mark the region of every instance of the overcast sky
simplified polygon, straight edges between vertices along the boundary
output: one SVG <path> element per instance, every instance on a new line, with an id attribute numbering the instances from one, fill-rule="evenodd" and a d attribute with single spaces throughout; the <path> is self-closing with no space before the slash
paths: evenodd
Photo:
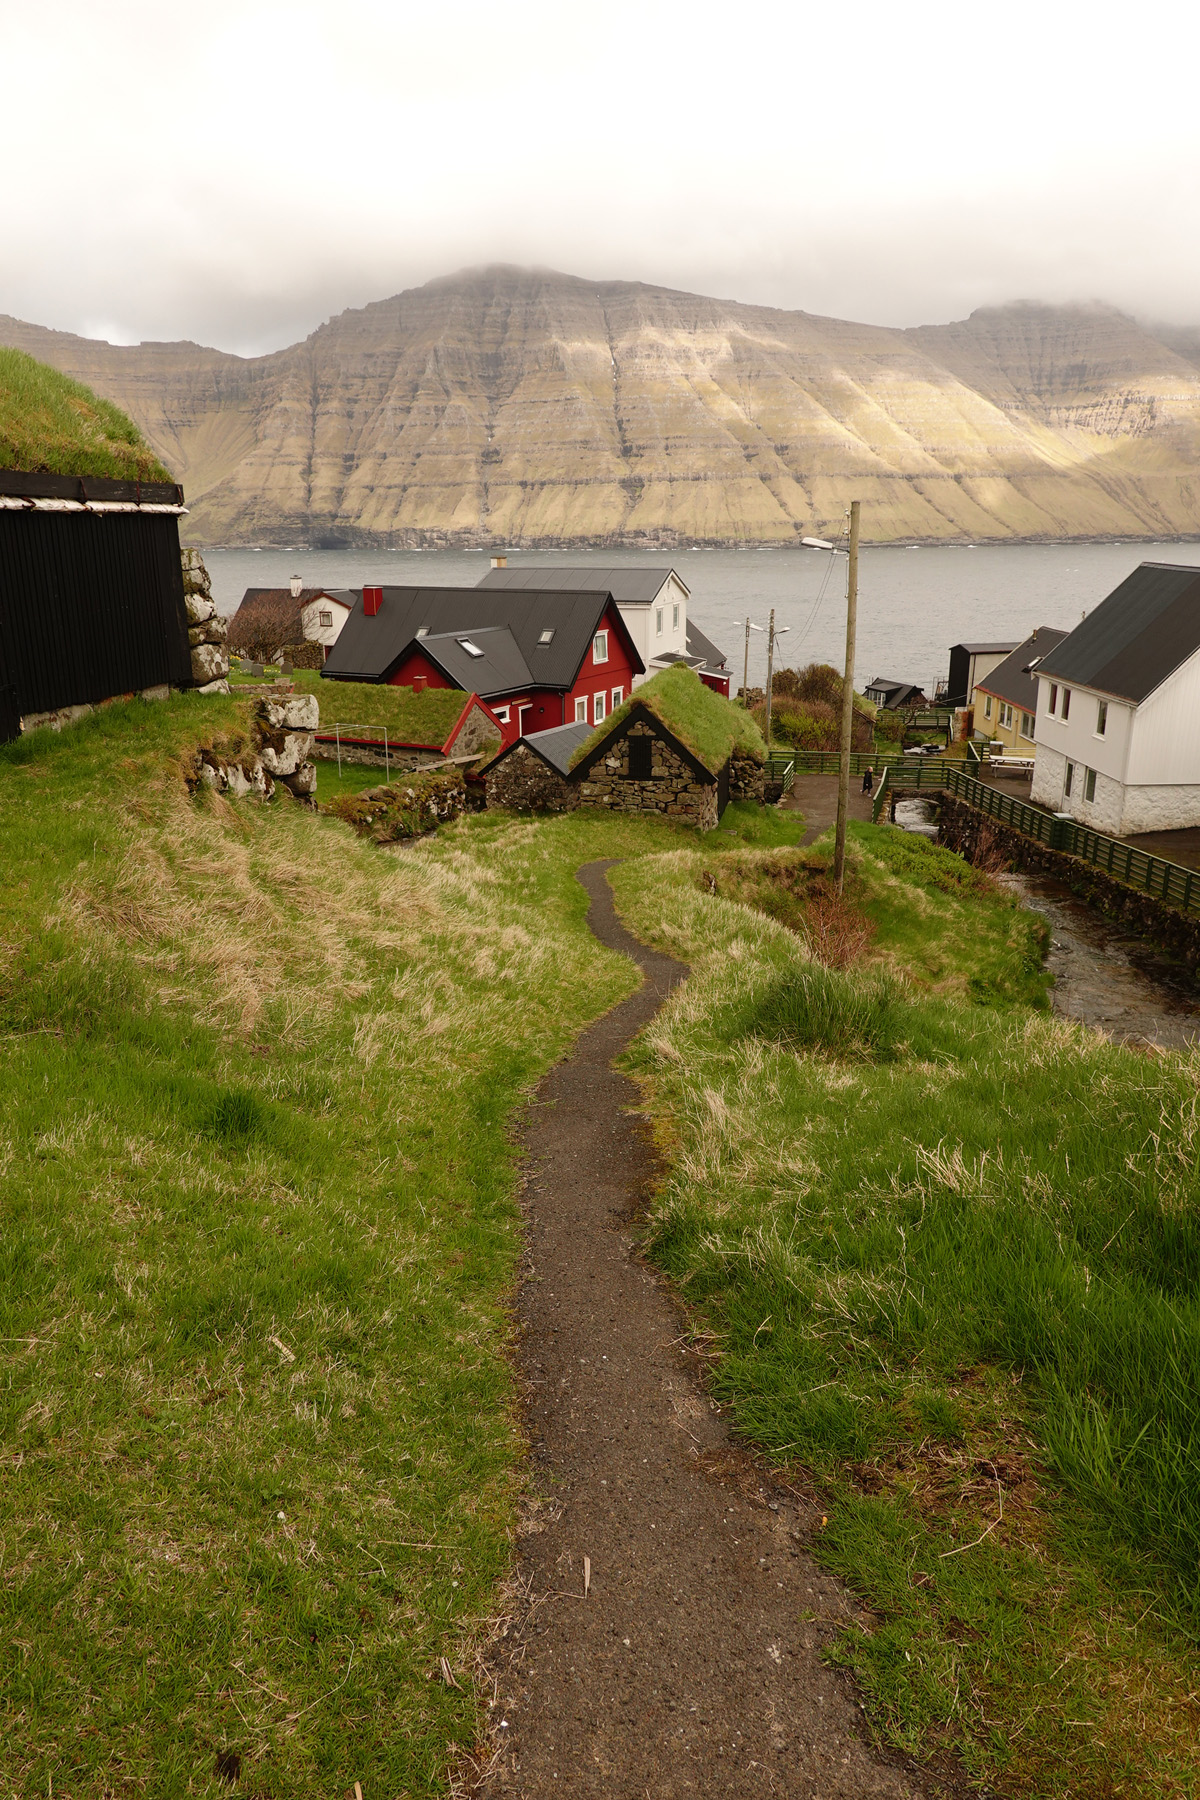
<path id="1" fill-rule="evenodd" d="M 1195 100 L 1200 10 L 1192 3 L 1028 0 L 985 6 L 966 0 L 863 1 L 856 9 L 763 0 L 757 5 L 573 0 L 206 0 L 187 9 L 136 0 L 0 0 L 0 101 L 10 162 L 0 192 L 0 312 L 114 341 L 187 337 L 246 354 L 294 342 L 330 315 L 470 264 L 497 260 L 545 265 L 598 278 L 634 278 L 728 297 L 898 325 L 962 318 L 974 307 L 1016 298 L 1109 300 L 1147 318 L 1200 325 L 1200 109 Z"/>

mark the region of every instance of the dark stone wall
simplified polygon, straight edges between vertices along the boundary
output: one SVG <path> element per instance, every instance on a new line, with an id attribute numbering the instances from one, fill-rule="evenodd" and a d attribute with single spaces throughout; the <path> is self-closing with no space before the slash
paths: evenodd
<path id="1" fill-rule="evenodd" d="M 521 742 L 494 767 L 484 771 L 488 807 L 524 811 L 566 812 L 580 806 L 579 788 L 549 767 L 542 758 Z"/>
<path id="2" fill-rule="evenodd" d="M 1091 864 L 1030 839 L 960 800 L 946 796 L 940 805 L 938 841 L 974 864 L 983 852 L 989 857 L 998 852 L 1015 868 L 1023 872 L 1044 875 L 1066 883 L 1076 895 L 1106 915 L 1178 956 L 1194 973 L 1200 968 L 1200 917 L 1182 913 L 1156 897 L 1121 883 Z"/>

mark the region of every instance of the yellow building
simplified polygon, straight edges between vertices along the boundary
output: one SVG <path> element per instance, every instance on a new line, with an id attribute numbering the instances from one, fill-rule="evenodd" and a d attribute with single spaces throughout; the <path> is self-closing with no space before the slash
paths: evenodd
<path id="1" fill-rule="evenodd" d="M 975 733 L 1000 742 L 1006 755 L 1034 758 L 1034 737 L 1038 685 L 1034 671 L 1038 660 L 1061 642 L 1066 634 L 1052 628 L 1040 627 L 974 686 L 973 728 Z"/>

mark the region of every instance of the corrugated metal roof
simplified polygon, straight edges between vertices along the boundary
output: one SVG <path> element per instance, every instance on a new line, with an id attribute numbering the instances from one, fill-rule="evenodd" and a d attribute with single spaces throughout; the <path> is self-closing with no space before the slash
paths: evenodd
<path id="1" fill-rule="evenodd" d="M 1042 660 L 1037 672 L 1139 704 L 1200 648 L 1200 567 L 1143 562 Z"/>
<path id="2" fill-rule="evenodd" d="M 516 741 L 526 743 L 536 750 L 559 772 L 565 776 L 569 773 L 570 758 L 575 749 L 590 736 L 594 727 L 584 721 L 569 723 L 527 735 Z"/>
<path id="3" fill-rule="evenodd" d="M 486 592 L 478 588 L 384 587 L 379 613 L 365 618 L 359 592 L 355 592 L 355 604 L 323 668 L 326 678 L 371 681 L 383 679 L 420 632 L 431 638 L 484 632 L 491 628 L 507 628 L 529 672 L 517 680 L 559 690 L 571 687 L 611 597 L 608 590 Z M 623 623 L 619 626 L 635 672 L 644 667 Z M 539 642 L 546 631 L 554 632 L 549 644 Z M 467 685 L 482 693 L 474 678 Z"/>
<path id="4" fill-rule="evenodd" d="M 1036 711 L 1037 691 L 1037 676 L 1025 672 L 1034 661 L 1043 659 L 1063 641 L 1067 634 L 1054 628 L 1040 627 L 1011 654 L 976 685 L 978 689 L 1001 699 L 1031 714 Z"/>
<path id="5" fill-rule="evenodd" d="M 477 585 L 484 589 L 565 591 L 604 589 L 621 605 L 650 605 L 673 575 L 687 595 L 690 591 L 678 572 L 671 568 L 620 565 L 605 567 L 578 565 L 551 567 L 519 566 L 488 570 Z"/>

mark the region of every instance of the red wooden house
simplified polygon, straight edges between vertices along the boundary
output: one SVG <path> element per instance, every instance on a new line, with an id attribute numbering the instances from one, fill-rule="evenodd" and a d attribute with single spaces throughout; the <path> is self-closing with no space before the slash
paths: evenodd
<path id="1" fill-rule="evenodd" d="M 643 663 L 611 594 L 602 590 L 489 592 L 474 588 L 366 587 L 361 591 L 323 669 L 325 679 L 389 683 L 414 687 L 449 687 L 476 693 L 487 703 L 500 724 L 506 745 L 524 734 L 571 722 L 600 723 L 629 696 L 634 676 L 643 672 Z"/>

